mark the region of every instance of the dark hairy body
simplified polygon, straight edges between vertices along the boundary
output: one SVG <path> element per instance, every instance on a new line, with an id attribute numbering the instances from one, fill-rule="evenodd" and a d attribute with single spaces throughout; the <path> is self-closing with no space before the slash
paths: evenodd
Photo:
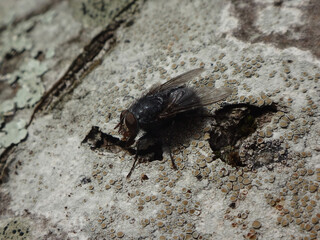
<path id="1" fill-rule="evenodd" d="M 200 100 L 197 96 L 193 89 L 183 86 L 182 87 L 178 87 L 159 92 L 152 95 L 145 96 L 143 97 L 129 108 L 129 111 L 133 113 L 139 124 L 140 128 L 147 132 L 153 132 L 154 130 L 158 130 L 158 128 L 168 124 L 173 117 L 175 117 L 174 115 L 166 117 L 161 117 L 161 113 L 165 112 L 165 109 L 169 109 L 169 105 L 172 103 L 173 99 L 180 99 L 174 103 L 179 105 L 179 106 L 195 104 L 200 104 Z"/>

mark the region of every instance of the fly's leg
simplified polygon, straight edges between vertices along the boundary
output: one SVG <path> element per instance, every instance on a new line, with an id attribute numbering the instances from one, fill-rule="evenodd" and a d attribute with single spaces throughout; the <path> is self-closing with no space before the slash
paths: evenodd
<path id="1" fill-rule="evenodd" d="M 168 148 L 171 161 L 172 165 L 175 170 L 179 170 L 178 169 L 173 158 L 170 145 L 169 144 Z"/>
<path id="2" fill-rule="evenodd" d="M 132 174 L 133 171 L 135 167 L 136 163 L 138 159 L 138 150 L 135 155 L 134 161 L 129 173 L 128 173 L 126 178 L 129 179 Z"/>
<path id="3" fill-rule="evenodd" d="M 145 140 L 149 138 L 148 134 L 145 134 L 145 135 L 138 139 L 136 143 L 136 151 L 133 164 L 126 178 L 128 179 L 131 176 L 137 162 L 139 158 L 139 153 L 141 149 L 142 151 L 143 144 L 143 140 Z"/>
<path id="4" fill-rule="evenodd" d="M 174 161 L 174 159 L 172 154 L 170 144 L 171 146 L 171 142 L 170 140 L 172 136 L 163 137 L 153 134 L 147 133 L 137 140 L 136 145 L 136 150 L 133 164 L 126 178 L 130 178 L 137 163 L 140 159 L 139 160 L 139 155 L 143 154 L 149 148 L 157 144 L 161 144 L 162 147 L 165 146 L 168 148 L 169 155 L 174 169 L 177 170 L 177 167 Z"/>
<path id="5" fill-rule="evenodd" d="M 179 170 L 178 169 L 175 163 L 171 150 L 171 143 L 172 135 L 172 131 L 169 131 L 169 136 L 167 136 L 166 141 L 166 143 L 168 150 L 172 165 L 175 170 Z M 174 125 L 175 121 L 172 121 L 171 126 L 172 128 Z"/>

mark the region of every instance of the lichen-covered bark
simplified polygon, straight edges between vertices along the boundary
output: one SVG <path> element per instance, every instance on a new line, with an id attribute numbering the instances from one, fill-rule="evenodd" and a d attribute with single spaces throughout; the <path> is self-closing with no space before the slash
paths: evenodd
<path id="1" fill-rule="evenodd" d="M 319 128 L 319 90 L 320 68 L 318 58 L 317 1 L 245 1 L 177 1 L 108 1 L 104 0 L 42 1 L 23 1 L 1 1 L 0 6 L 0 153 L 1 184 L 0 193 L 0 238 L 11 239 L 148 239 L 235 239 L 242 238 L 257 239 L 319 238 Z M 168 142 L 149 141 L 130 179 L 126 178 L 134 158 L 136 146 L 126 147 L 115 128 L 121 113 L 153 85 L 198 67 L 205 68 L 201 76 L 188 83 L 195 88 L 205 88 L 209 91 L 224 86 L 232 89 L 232 95 L 222 102 L 207 106 L 202 117 L 177 119 Z M 170 150 L 178 169 L 174 170 L 171 165 Z"/>

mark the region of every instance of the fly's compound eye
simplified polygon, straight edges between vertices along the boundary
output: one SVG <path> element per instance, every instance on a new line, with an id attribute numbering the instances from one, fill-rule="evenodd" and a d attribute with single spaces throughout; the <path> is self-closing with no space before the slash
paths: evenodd
<path id="1" fill-rule="evenodd" d="M 125 116 L 124 121 L 125 124 L 124 124 L 127 130 L 124 135 L 125 136 L 128 143 L 128 145 L 129 145 L 133 144 L 135 137 L 136 137 L 139 130 L 138 124 L 136 119 L 134 115 L 130 112 L 128 111 Z"/>
<path id="2" fill-rule="evenodd" d="M 125 110 L 121 112 L 120 117 L 120 121 L 116 127 L 114 129 L 119 128 L 119 133 L 123 135 L 122 141 L 124 141 L 128 142 L 129 145 L 133 144 L 135 138 L 138 132 L 138 125 L 137 121 L 135 117 L 130 111 L 126 110 Z"/>
<path id="3" fill-rule="evenodd" d="M 132 113 L 131 112 L 127 112 L 126 116 L 125 117 L 125 123 L 126 127 L 131 131 L 129 132 L 135 131 L 135 128 L 137 128 L 137 123 L 136 119 Z"/>
<path id="4" fill-rule="evenodd" d="M 123 127 L 124 119 L 125 118 L 128 111 L 126 110 L 125 110 L 121 112 L 120 116 L 120 120 L 119 122 L 114 129 L 115 129 L 119 128 L 119 132 L 121 132 Z"/>

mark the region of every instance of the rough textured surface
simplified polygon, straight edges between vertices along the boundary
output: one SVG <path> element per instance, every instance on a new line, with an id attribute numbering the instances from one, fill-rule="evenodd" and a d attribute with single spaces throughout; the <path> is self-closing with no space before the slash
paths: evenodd
<path id="1" fill-rule="evenodd" d="M 0 68 L 1 104 L 0 111 L 1 141 L 0 239 L 7 239 L 138 239 L 257 239 L 316 239 L 320 237 L 320 219 L 319 108 L 319 83 L 320 75 L 317 1 L 221 1 L 197 1 L 189 2 L 173 1 L 119 2 L 119 6 L 108 1 L 88 1 L 79 2 L 49 1 L 43 11 L 31 0 L 27 8 L 16 10 L 4 2 L 0 5 L 12 12 L 1 18 Z M 179 171 L 172 170 L 168 152 L 164 151 L 162 160 L 140 163 L 128 181 L 126 177 L 134 157 L 120 147 L 110 147 L 106 142 L 93 150 L 90 143 L 82 143 L 94 125 L 101 131 L 119 137 L 114 128 L 121 112 L 152 85 L 197 67 L 204 67 L 206 71 L 190 83 L 197 87 L 211 88 L 225 86 L 233 88 L 233 94 L 222 103 L 207 106 L 207 110 L 216 116 L 211 119 L 201 119 L 197 124 L 187 125 L 183 144 L 176 144 L 172 150 Z M 43 94 L 45 100 L 40 100 L 41 107 L 34 107 Z M 215 141 L 221 136 L 229 141 Z M 115 9 L 111 14 L 110 5 Z"/>

